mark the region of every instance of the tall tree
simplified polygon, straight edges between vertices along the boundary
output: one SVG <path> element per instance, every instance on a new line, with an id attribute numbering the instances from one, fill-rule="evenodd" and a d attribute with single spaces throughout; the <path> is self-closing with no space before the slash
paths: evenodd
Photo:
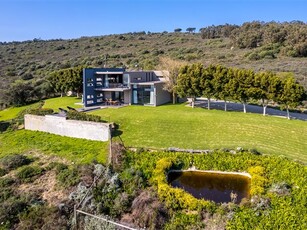
<path id="1" fill-rule="evenodd" d="M 230 87 L 232 98 L 239 101 L 243 104 L 243 110 L 245 114 L 246 112 L 246 105 L 248 101 L 251 97 L 251 93 L 250 89 L 252 85 L 254 74 L 255 73 L 251 70 L 241 69 L 234 69 L 234 77 L 230 82 Z"/>
<path id="2" fill-rule="evenodd" d="M 213 96 L 214 96 L 215 92 L 213 81 L 215 73 L 216 73 L 216 66 L 210 65 L 210 66 L 204 69 L 203 69 L 200 81 L 201 95 L 207 98 L 208 101 L 207 106 L 208 110 L 210 110 L 210 101 Z"/>
<path id="3" fill-rule="evenodd" d="M 180 68 L 181 67 L 186 63 L 182 61 L 180 61 L 174 60 L 168 57 L 161 57 L 160 59 L 160 63 L 159 68 L 162 69 L 163 75 L 164 76 L 166 80 L 166 84 L 164 84 L 164 89 L 171 93 L 172 95 L 172 100 L 173 104 L 175 104 L 177 100 L 176 86 Z"/>
<path id="4" fill-rule="evenodd" d="M 233 72 L 232 70 L 220 65 L 217 65 L 215 69 L 216 70 L 212 81 L 214 89 L 214 97 L 218 99 L 224 100 L 224 110 L 227 111 L 227 101 L 230 97 L 231 95 L 229 85 L 230 79 L 234 78 L 233 77 Z"/>
<path id="5" fill-rule="evenodd" d="M 74 67 L 66 69 L 62 69 L 57 71 L 52 72 L 48 78 L 48 80 L 54 89 L 54 91 L 61 94 L 62 98 L 63 94 L 71 90 L 77 93 L 77 97 L 82 90 L 82 85 L 83 79 L 82 81 L 83 70 L 84 66 L 77 66 L 79 67 Z"/>
<path id="6" fill-rule="evenodd" d="M 190 97 L 192 101 L 192 108 L 194 108 L 195 103 L 195 99 L 196 97 L 201 95 L 200 83 L 200 79 L 202 75 L 203 69 L 204 69 L 202 64 L 198 63 L 190 65 L 186 65 L 180 68 L 179 74 L 177 80 L 176 91 L 180 97 Z"/>
<path id="7" fill-rule="evenodd" d="M 282 85 L 281 90 L 277 99 L 280 104 L 284 107 L 286 108 L 287 114 L 287 118 L 290 119 L 289 108 L 293 108 L 297 106 L 302 102 L 306 95 L 304 89 L 302 85 L 296 82 L 294 78 L 290 76 L 282 80 Z"/>
<path id="8" fill-rule="evenodd" d="M 261 100 L 261 103 L 263 107 L 263 116 L 267 115 L 266 114 L 266 109 L 268 105 L 269 101 L 273 101 L 274 100 L 276 101 L 278 94 L 280 90 L 281 83 L 280 78 L 271 72 L 259 72 L 261 73 L 257 73 L 254 75 L 254 79 L 252 87 L 250 89 L 251 94 L 254 99 Z"/>

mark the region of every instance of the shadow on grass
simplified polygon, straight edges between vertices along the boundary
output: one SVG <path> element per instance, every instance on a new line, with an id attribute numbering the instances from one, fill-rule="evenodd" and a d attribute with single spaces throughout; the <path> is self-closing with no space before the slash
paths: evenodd
<path id="1" fill-rule="evenodd" d="M 3 132 L 4 132 L 9 128 L 11 123 L 6 121 L 0 121 L 0 133 Z"/>

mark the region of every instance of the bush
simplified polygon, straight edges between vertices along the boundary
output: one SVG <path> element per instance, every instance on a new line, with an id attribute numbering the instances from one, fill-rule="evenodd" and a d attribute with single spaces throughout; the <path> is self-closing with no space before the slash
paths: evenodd
<path id="1" fill-rule="evenodd" d="M 0 207 L 0 217 L 1 229 L 14 229 L 12 228 L 14 224 L 18 223 L 19 219 L 17 216 L 21 213 L 26 210 L 27 206 L 27 203 L 17 198 L 10 198 L 2 203 Z"/>
<path id="2" fill-rule="evenodd" d="M 14 179 L 7 177 L 3 178 L 0 178 L 0 187 L 2 188 L 7 187 L 13 184 L 14 183 Z"/>
<path id="3" fill-rule="evenodd" d="M 52 114 L 54 113 L 53 109 L 47 108 L 40 108 L 36 109 L 32 109 L 26 111 L 28 112 L 26 113 L 34 115 L 43 116 L 47 115 Z"/>
<path id="4" fill-rule="evenodd" d="M 58 173 L 56 178 L 57 178 L 58 183 L 63 187 L 66 188 L 76 185 L 80 180 L 80 178 L 78 174 L 78 170 L 76 168 L 72 168 L 72 169 L 67 168 L 62 170 Z"/>
<path id="5" fill-rule="evenodd" d="M 101 119 L 101 117 L 96 115 L 87 114 L 83 112 L 80 112 L 71 110 L 67 112 L 67 119 L 76 120 L 89 121 L 98 122 L 102 122 Z"/>
<path id="6" fill-rule="evenodd" d="M 8 171 L 2 168 L 0 168 L 0 177 L 4 176 L 7 172 Z"/>
<path id="7" fill-rule="evenodd" d="M 63 170 L 68 169 L 68 166 L 66 164 L 57 162 L 52 162 L 47 166 L 47 170 L 55 169 L 55 170 L 57 174 L 59 173 Z"/>
<path id="8" fill-rule="evenodd" d="M 50 207 L 43 205 L 36 205 L 31 207 L 27 210 L 28 211 L 22 213 L 19 217 L 20 218 L 20 222 L 17 229 L 68 229 L 67 223 L 68 221 L 64 219 L 66 218 L 64 216 L 60 216 L 60 214 L 56 207 Z"/>
<path id="9" fill-rule="evenodd" d="M 25 156 L 20 154 L 12 154 L 14 155 L 10 155 L 3 157 L 4 158 L 0 159 L 0 163 L 4 169 L 8 170 L 12 170 L 22 166 L 25 165 L 26 165 L 32 162 L 32 160 Z"/>
<path id="10" fill-rule="evenodd" d="M 31 182 L 34 178 L 34 177 L 39 175 L 43 172 L 42 168 L 41 168 L 37 166 L 25 166 L 19 170 L 16 175 L 17 177 L 18 178 L 24 182 Z"/>

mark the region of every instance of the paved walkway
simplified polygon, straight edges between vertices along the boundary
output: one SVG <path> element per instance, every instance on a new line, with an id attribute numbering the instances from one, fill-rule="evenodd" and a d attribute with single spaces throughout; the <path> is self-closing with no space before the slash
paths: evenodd
<path id="1" fill-rule="evenodd" d="M 270 108 L 268 107 L 266 110 L 266 114 L 270 116 L 276 116 L 284 118 L 287 118 L 287 113 L 286 111 L 282 111 L 278 109 Z M 252 105 L 247 104 L 246 107 L 247 113 L 254 113 L 263 114 L 263 108 L 262 106 Z M 229 102 L 227 104 L 227 110 L 230 111 L 238 111 L 243 112 L 243 106 L 241 103 Z M 211 109 L 224 110 L 224 101 L 215 100 L 211 100 L 210 103 L 210 107 Z M 301 113 L 290 112 L 290 115 L 291 119 L 297 119 L 305 121 L 307 121 L 307 114 Z M 195 106 L 205 108 L 207 108 L 207 100 L 205 99 L 197 99 L 196 103 L 195 101 Z"/>

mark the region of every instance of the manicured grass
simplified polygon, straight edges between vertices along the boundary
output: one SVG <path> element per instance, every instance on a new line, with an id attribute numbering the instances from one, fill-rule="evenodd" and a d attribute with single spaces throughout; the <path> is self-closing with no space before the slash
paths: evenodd
<path id="1" fill-rule="evenodd" d="M 9 120 L 10 120 L 16 117 L 20 111 L 21 111 L 29 107 L 30 106 L 23 106 L 21 107 L 11 107 L 0 111 L 0 121 Z"/>
<path id="2" fill-rule="evenodd" d="M 261 152 L 267 154 L 283 155 L 307 163 L 307 122 L 296 120 L 288 120 L 280 118 L 270 117 L 264 117 L 258 114 L 246 114 L 239 112 L 227 112 L 215 110 L 208 111 L 201 108 L 192 108 L 181 105 L 167 105 L 156 107 L 136 106 L 132 106 L 115 109 L 104 109 L 91 112 L 92 114 L 99 115 L 105 120 L 118 123 L 119 127 L 122 132 L 121 136 L 126 146 L 139 147 L 150 147 L 159 148 L 176 147 L 188 149 L 208 149 L 235 148 L 239 146 L 248 149 L 256 149 Z"/>
<path id="3" fill-rule="evenodd" d="M 89 163 L 95 160 L 101 163 L 105 163 L 107 156 L 107 142 L 91 141 L 83 139 L 72 138 L 40 132 L 25 130 L 16 131 L 0 134 L 0 158 L 6 155 L 17 153 L 22 153 L 30 151 L 39 151 L 48 154 L 54 155 L 65 158 L 72 161 L 76 163 Z"/>
<path id="4" fill-rule="evenodd" d="M 80 108 L 83 106 L 74 104 L 82 101 L 81 100 L 80 98 L 72 97 L 61 97 L 63 98 L 57 97 L 59 98 L 54 98 L 45 100 L 45 104 L 44 104 L 43 108 L 50 108 L 54 110 L 55 112 L 59 111 L 59 108 L 62 108 L 67 110 L 67 106 L 69 106 L 73 108 Z"/>
<path id="5" fill-rule="evenodd" d="M 61 97 L 63 98 L 57 97 L 59 98 L 53 98 L 45 100 L 45 104 L 44 104 L 43 108 L 50 108 L 57 112 L 59 111 L 59 108 L 62 108 L 67 110 L 67 106 L 69 106 L 75 108 L 80 108 L 83 106 L 82 105 L 74 104 L 82 101 L 80 98 L 72 97 Z M 3 110 L 0 111 L 0 121 L 9 120 L 15 118 L 19 112 L 31 106 L 34 106 L 32 105 L 34 104 L 20 107 L 13 107 Z"/>

